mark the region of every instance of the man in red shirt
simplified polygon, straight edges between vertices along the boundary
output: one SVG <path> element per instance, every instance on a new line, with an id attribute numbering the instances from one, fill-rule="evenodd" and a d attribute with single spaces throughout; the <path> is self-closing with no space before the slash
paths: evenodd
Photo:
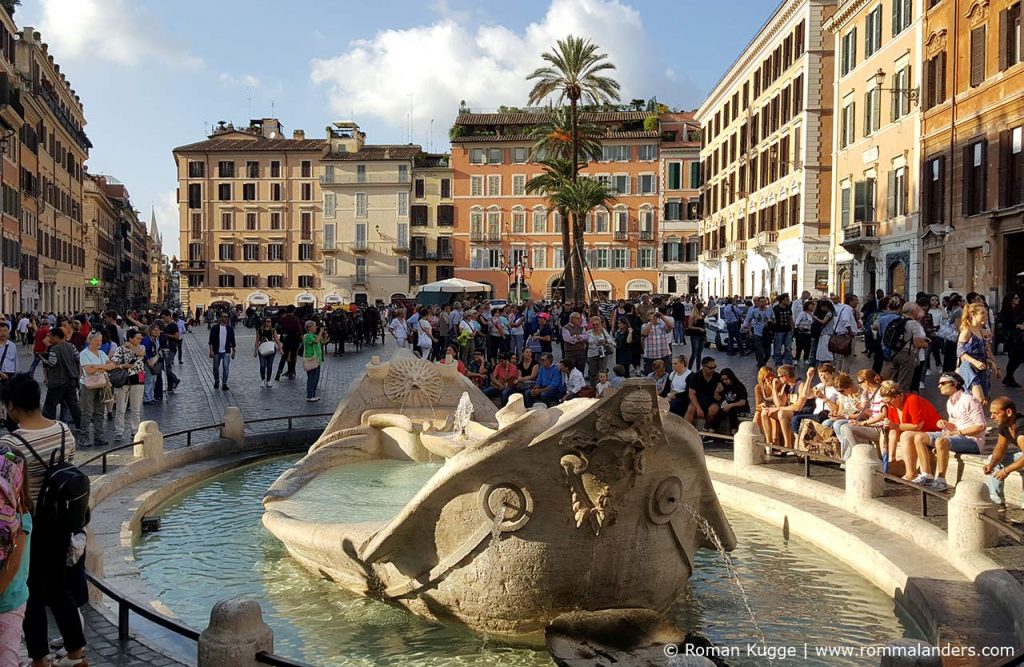
<path id="1" fill-rule="evenodd" d="M 889 466 L 897 461 L 897 446 L 906 452 L 908 448 L 914 448 L 914 438 L 917 433 L 926 433 L 940 430 L 938 424 L 941 418 L 937 410 L 928 400 L 917 394 L 904 393 L 900 385 L 892 381 L 884 381 L 879 390 L 879 395 L 887 413 L 883 427 L 888 430 L 887 452 L 883 452 L 883 468 L 888 470 Z M 911 482 L 916 476 L 916 470 L 903 470 L 903 478 Z"/>
<path id="2" fill-rule="evenodd" d="M 47 353 L 50 330 L 49 324 L 45 319 L 41 319 L 38 327 L 35 333 L 33 352 L 34 358 L 28 373 L 33 376 L 36 368 L 42 361 L 43 356 Z"/>

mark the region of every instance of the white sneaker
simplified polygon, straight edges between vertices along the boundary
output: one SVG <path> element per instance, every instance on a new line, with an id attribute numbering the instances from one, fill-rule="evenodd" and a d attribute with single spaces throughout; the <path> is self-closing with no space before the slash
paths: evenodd
<path id="1" fill-rule="evenodd" d="M 949 487 L 945 479 L 940 477 L 936 477 L 929 485 L 933 490 L 939 492 L 946 491 Z"/>
<path id="2" fill-rule="evenodd" d="M 912 483 L 920 485 L 931 486 L 933 481 L 933 477 L 925 473 L 921 473 L 916 477 L 912 480 Z"/>

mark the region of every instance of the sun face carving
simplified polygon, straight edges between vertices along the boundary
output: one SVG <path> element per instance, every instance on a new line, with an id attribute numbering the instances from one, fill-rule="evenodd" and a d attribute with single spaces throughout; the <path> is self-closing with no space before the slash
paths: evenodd
<path id="1" fill-rule="evenodd" d="M 423 359 L 409 358 L 404 358 L 391 363 L 386 377 L 384 381 L 384 394 L 391 401 L 400 405 L 419 406 L 436 405 L 440 399 L 442 384 L 440 375 L 431 363 Z"/>

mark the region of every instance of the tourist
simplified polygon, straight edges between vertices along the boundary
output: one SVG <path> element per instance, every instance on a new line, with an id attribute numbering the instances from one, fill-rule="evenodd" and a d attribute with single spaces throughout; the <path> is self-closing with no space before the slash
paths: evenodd
<path id="1" fill-rule="evenodd" d="M 611 393 L 614 389 L 609 380 L 609 376 L 608 371 L 601 371 L 598 375 L 598 381 L 595 387 L 596 398 L 602 398 Z"/>
<path id="2" fill-rule="evenodd" d="M 406 312 L 404 308 L 399 308 L 395 311 L 394 316 L 388 325 L 388 330 L 394 339 L 397 347 L 400 349 L 409 347 L 410 331 L 409 325 L 406 316 Z"/>
<path id="3" fill-rule="evenodd" d="M 879 441 L 883 433 L 883 428 L 887 413 L 880 392 L 883 378 L 871 369 L 863 369 L 858 375 L 858 380 L 862 388 L 861 411 L 857 416 L 833 427 L 840 440 L 842 457 L 844 461 L 848 460 L 854 446 L 861 443 L 869 443 L 879 449 Z"/>
<path id="4" fill-rule="evenodd" d="M 107 372 L 117 367 L 100 348 L 103 341 L 103 334 L 99 331 L 92 331 L 87 339 L 87 346 L 79 354 L 79 363 L 82 371 L 80 391 L 81 406 L 86 428 L 79 443 L 81 447 L 88 447 L 91 440 L 92 446 L 103 446 L 107 444 L 103 438 L 108 396 L 112 396 L 107 377 Z"/>
<path id="5" fill-rule="evenodd" d="M 810 364 L 812 338 L 811 331 L 813 320 L 812 314 L 814 307 L 814 303 L 811 299 L 801 303 L 801 311 L 795 316 L 794 323 L 795 347 L 794 363 L 798 364 L 802 361 L 806 364 Z"/>
<path id="6" fill-rule="evenodd" d="M 539 355 L 528 347 L 524 349 L 517 367 L 519 374 L 517 378 L 511 382 L 502 395 L 502 404 L 506 404 L 510 395 L 517 393 L 523 393 L 530 389 L 535 383 L 540 368 L 540 364 L 538 360 Z"/>
<path id="7" fill-rule="evenodd" d="M 510 350 L 514 353 L 517 358 L 520 358 L 525 344 L 525 326 L 526 322 L 524 314 L 520 310 L 518 306 L 512 305 L 509 309 L 508 323 L 510 339 Z"/>
<path id="8" fill-rule="evenodd" d="M 780 435 L 777 421 L 769 417 L 771 409 L 775 408 L 774 395 L 774 385 L 776 381 L 775 371 L 767 366 L 761 366 L 758 371 L 754 392 L 755 406 L 753 420 L 769 444 L 779 444 Z"/>
<path id="9" fill-rule="evenodd" d="M 834 315 L 822 330 L 816 355 L 816 361 L 832 361 L 839 372 L 849 372 L 854 352 L 854 342 L 859 329 L 856 309 L 859 303 L 857 296 L 853 294 L 847 294 L 842 303 L 834 305 Z"/>
<path id="10" fill-rule="evenodd" d="M 184 334 L 189 332 L 188 324 L 180 311 L 177 315 L 176 320 L 177 330 L 181 337 L 180 337 L 176 346 L 177 356 L 179 365 L 183 365 L 182 354 L 183 356 L 184 338 Z"/>
<path id="11" fill-rule="evenodd" d="M 454 345 L 450 345 L 445 348 L 445 356 L 440 359 L 437 363 L 446 364 L 452 363 L 456 364 L 459 374 L 467 377 L 467 370 L 465 365 L 458 355 L 458 352 Z"/>
<path id="12" fill-rule="evenodd" d="M 752 339 L 757 366 L 762 366 L 768 362 L 771 345 L 770 337 L 775 314 L 767 305 L 767 300 L 763 297 L 758 297 L 755 301 L 755 307 L 748 310 L 744 322 L 743 328 Z"/>
<path id="13" fill-rule="evenodd" d="M 17 333 L 20 341 L 23 345 L 27 345 L 31 343 L 30 330 L 32 322 L 28 315 L 29 314 L 22 314 L 17 324 Z"/>
<path id="14" fill-rule="evenodd" d="M 32 503 L 29 496 L 26 460 L 0 445 L 0 514 L 5 520 L 0 522 L 0 533 L 6 532 L 0 542 L 6 548 L 0 549 L 0 667 L 20 667 L 19 650 L 23 640 L 23 627 L 26 605 L 29 596 L 28 575 L 33 527 L 31 513 Z"/>
<path id="15" fill-rule="evenodd" d="M 836 375 L 836 368 L 831 362 L 822 362 L 815 368 L 808 368 L 807 375 L 806 394 L 802 393 L 796 397 L 791 394 L 792 404 L 786 409 L 793 413 L 789 423 L 790 431 L 794 434 L 798 433 L 802 422 L 808 418 L 823 424 L 831 415 L 830 406 L 836 405 L 841 393 L 835 385 Z M 815 373 L 819 376 L 820 381 L 816 386 L 810 384 Z M 795 379 L 796 373 L 794 367 L 792 375 L 790 386 L 795 388 Z M 783 367 L 779 366 L 780 378 Z"/>
<path id="16" fill-rule="evenodd" d="M 68 652 L 60 665 L 88 665 L 84 651 L 86 645 L 81 618 L 69 589 L 67 560 L 71 539 L 70 532 L 56 525 L 48 524 L 36 517 L 29 556 L 28 588 L 24 624 L 25 640 L 32 667 L 48 667 L 49 642 L 46 608 L 50 609 Z M 28 375 L 17 375 L 4 388 L 3 399 L 9 419 L 18 426 L 11 434 L 0 437 L 0 446 L 15 452 L 27 461 L 29 498 L 38 498 L 46 473 L 46 465 L 40 461 L 50 461 L 52 455 L 63 456 L 65 461 L 74 462 L 75 438 L 66 426 L 43 415 L 40 410 L 40 386 Z M 26 442 L 38 456 L 38 460 L 28 449 Z M 60 340 L 70 348 L 61 332 Z M 77 389 L 77 373 L 74 378 Z"/>
<path id="17" fill-rule="evenodd" d="M 834 398 L 825 398 L 824 402 L 828 412 L 828 418 L 821 423 L 825 426 L 831 427 L 837 438 L 842 426 L 860 415 L 862 410 L 861 390 L 849 375 L 845 373 L 839 373 L 833 380 Z"/>
<path id="18" fill-rule="evenodd" d="M 1003 493 L 1004 481 L 1012 472 L 1019 472 L 1024 481 L 1024 433 L 1018 428 L 1021 417 L 1012 401 L 1006 397 L 995 397 L 989 405 L 990 414 L 998 429 L 998 439 L 985 467 L 986 481 L 992 502 L 998 505 L 1005 505 Z M 1024 509 L 1024 499 L 1022 499 L 1022 509 Z"/>
<path id="19" fill-rule="evenodd" d="M 888 441 L 882 455 L 883 470 L 888 471 L 897 460 L 897 452 L 913 448 L 915 434 L 932 432 L 940 430 L 938 424 L 940 417 L 934 406 L 926 398 L 904 391 L 900 385 L 894 381 L 884 381 L 879 391 L 887 415 L 884 427 L 888 429 Z M 904 468 L 903 479 L 912 482 L 916 475 L 914 470 Z"/>
<path id="20" fill-rule="evenodd" d="M 666 395 L 668 390 L 668 375 L 664 363 L 661 359 L 657 359 L 652 364 L 652 371 L 646 378 L 654 380 L 656 393 L 660 396 Z"/>
<path id="21" fill-rule="evenodd" d="M 933 294 L 928 296 L 928 304 L 926 312 L 930 320 L 932 329 L 936 335 L 930 337 L 930 347 L 928 351 L 931 362 L 934 362 L 934 366 L 941 372 L 942 366 L 942 354 L 944 342 L 939 332 L 947 317 L 947 311 L 942 307 L 940 296 Z"/>
<path id="22" fill-rule="evenodd" d="M 282 356 L 275 377 L 275 381 L 279 381 L 287 363 L 286 378 L 295 378 L 298 353 L 299 348 L 302 343 L 304 333 L 302 323 L 296 315 L 294 306 L 288 305 L 278 324 L 279 332 L 281 336 L 282 350 Z"/>
<path id="23" fill-rule="evenodd" d="M 6 321 L 0 321 L 0 385 L 8 380 L 18 372 L 18 353 L 16 343 L 9 338 L 10 330 Z"/>
<path id="24" fill-rule="evenodd" d="M 737 351 L 737 347 L 742 353 L 741 324 L 741 320 L 739 311 L 731 298 L 726 298 L 723 305 L 719 308 L 720 318 L 726 325 L 728 337 L 727 346 L 727 352 L 728 356 L 734 356 Z M 691 355 L 692 358 L 697 355 Z"/>
<path id="25" fill-rule="evenodd" d="M 485 352 L 482 348 L 474 350 L 473 357 L 466 366 L 467 370 L 466 375 L 472 381 L 482 390 L 486 388 L 490 380 L 490 366 L 487 362 L 485 356 Z"/>
<path id="26" fill-rule="evenodd" d="M 552 343 L 555 336 L 555 329 L 551 322 L 551 315 L 545 312 L 541 312 L 537 314 L 538 324 L 538 328 L 531 338 L 539 343 L 539 349 L 541 353 L 551 353 L 553 350 Z"/>
<path id="27" fill-rule="evenodd" d="M 777 368 L 777 381 L 773 385 L 775 409 L 768 412 L 768 416 L 778 421 L 783 447 L 793 448 L 796 434 L 803 419 L 815 417 L 815 408 L 823 409 L 823 399 L 818 399 L 819 395 L 824 396 L 824 391 L 831 386 L 833 368 L 822 363 L 819 369 L 825 372 L 821 383 L 812 388 L 811 382 L 816 371 L 814 367 L 807 369 L 806 382 L 799 381 L 794 365 L 782 365 Z M 810 402 L 813 397 L 815 402 Z"/>
<path id="28" fill-rule="evenodd" d="M 45 402 L 43 406 L 43 414 L 50 419 L 58 419 L 57 406 L 60 405 L 67 409 L 76 428 L 81 429 L 81 417 L 78 392 L 81 372 L 77 352 L 71 344 L 66 341 L 66 327 L 57 326 L 50 330 L 50 344 L 43 363 L 46 368 L 46 383 L 47 389 Z"/>
<path id="29" fill-rule="evenodd" d="M 303 368 L 306 373 L 306 402 L 315 402 L 321 399 L 317 394 L 317 389 L 321 373 L 321 368 L 324 361 L 324 344 L 327 335 L 325 327 L 319 327 L 314 320 L 308 320 L 305 324 L 306 333 L 303 339 Z"/>
<path id="30" fill-rule="evenodd" d="M 276 354 L 282 350 L 282 344 L 278 333 L 274 328 L 272 320 L 268 317 L 264 319 L 262 325 L 256 332 L 253 355 L 258 359 L 260 368 L 261 386 L 270 388 L 274 370 L 274 362 Z"/>
<path id="31" fill-rule="evenodd" d="M 234 328 L 230 324 L 229 315 L 225 313 L 219 316 L 219 323 L 211 328 L 208 340 L 209 356 L 213 361 L 213 367 L 214 389 L 221 388 L 225 391 L 229 389 L 228 385 L 230 362 L 234 359 L 236 348 Z M 223 385 L 221 381 L 221 369 L 223 369 Z M 147 373 L 147 388 L 148 386 L 148 371 Z"/>
<path id="32" fill-rule="evenodd" d="M 133 328 L 126 331 L 123 345 L 116 348 L 110 358 L 117 368 L 129 371 L 125 385 L 113 389 L 115 401 L 114 433 L 115 441 L 125 438 L 131 439 L 138 429 L 144 398 L 144 369 L 145 349 L 142 344 L 143 335 L 137 330 Z M 129 431 L 125 432 L 125 420 L 126 410 L 130 415 Z"/>
<path id="33" fill-rule="evenodd" d="M 940 327 L 939 335 L 943 340 L 943 372 L 951 372 L 959 369 L 959 356 L 957 351 L 964 305 L 963 297 L 957 293 L 953 293 L 946 304 L 947 320 L 945 324 Z"/>
<path id="34" fill-rule="evenodd" d="M 664 367 L 669 365 L 671 361 L 671 352 L 670 343 L 674 324 L 671 319 L 657 309 L 652 309 L 649 315 L 649 321 L 642 326 L 641 331 L 643 354 L 643 373 L 648 376 L 653 370 L 653 362 L 660 359 Z"/>
<path id="35" fill-rule="evenodd" d="M 669 402 L 669 411 L 685 419 L 689 406 L 688 378 L 692 373 L 689 369 L 685 355 L 679 355 L 672 360 L 672 370 L 669 374 L 665 389 L 658 393 L 665 396 Z"/>
<path id="36" fill-rule="evenodd" d="M 987 404 L 987 399 L 990 386 L 990 374 L 994 374 L 998 379 L 999 370 L 992 352 L 992 341 L 990 331 L 986 328 L 988 324 L 988 309 L 983 303 L 975 302 L 966 306 L 963 311 L 957 347 L 957 353 L 960 360 L 959 373 L 964 379 L 966 388 L 983 404 Z"/>
<path id="37" fill-rule="evenodd" d="M 588 346 L 587 351 L 587 365 L 590 384 L 596 384 L 598 373 L 608 370 L 608 358 L 616 352 L 616 345 L 614 337 L 605 329 L 601 316 L 594 316 L 590 318 L 591 328 L 587 335 Z"/>
<path id="38" fill-rule="evenodd" d="M 50 326 L 44 319 L 40 324 L 35 333 L 33 345 L 33 361 L 28 372 L 33 375 L 37 367 L 42 362 L 46 355 L 50 337 Z"/>
<path id="39" fill-rule="evenodd" d="M 525 394 L 525 403 L 527 408 L 531 407 L 537 402 L 542 402 L 546 405 L 553 405 L 561 399 L 565 390 L 562 373 L 554 364 L 553 354 L 544 352 L 541 356 L 541 365 L 535 386 Z"/>
<path id="40" fill-rule="evenodd" d="M 427 359 L 430 361 L 434 343 L 433 336 L 433 329 L 427 316 L 426 309 L 424 308 L 419 311 L 419 317 L 415 323 L 409 321 L 409 326 L 411 327 L 416 338 L 416 350 L 420 358 Z"/>
<path id="41" fill-rule="evenodd" d="M 819 299 L 812 314 L 813 321 L 811 328 L 812 343 L 811 348 L 811 366 L 817 366 L 819 360 L 830 361 L 832 356 L 825 349 L 824 356 L 819 358 L 819 351 L 822 350 L 822 340 L 825 340 L 825 346 L 827 349 L 827 337 L 822 334 L 833 320 L 835 315 L 835 306 L 829 299 Z"/>
<path id="42" fill-rule="evenodd" d="M 568 361 L 571 366 L 582 371 L 586 365 L 589 339 L 589 335 L 584 326 L 582 316 L 579 312 L 571 312 L 568 323 L 562 327 L 560 336 L 563 350 L 563 359 Z"/>
<path id="43" fill-rule="evenodd" d="M 716 391 L 720 383 L 721 377 L 717 370 L 717 363 L 714 358 L 707 356 L 701 359 L 701 368 L 699 372 L 691 373 L 687 379 L 687 389 L 689 396 L 689 406 L 685 417 L 692 425 L 699 419 L 703 420 L 705 430 L 713 430 L 717 423 L 720 406 L 716 397 Z"/>
<path id="44" fill-rule="evenodd" d="M 892 380 L 899 384 L 903 391 L 910 391 L 916 369 L 920 362 L 921 350 L 927 350 L 930 344 L 920 320 L 924 313 L 923 309 L 915 303 L 909 302 L 902 307 L 900 318 L 888 323 L 883 331 L 883 344 L 890 353 L 892 362 Z M 904 328 L 902 339 L 897 338 L 889 333 L 889 326 L 898 326 L 902 321 Z M 895 341 L 899 343 L 895 348 L 890 344 Z"/>
<path id="45" fill-rule="evenodd" d="M 595 394 L 594 390 L 588 385 L 580 369 L 563 358 L 559 363 L 559 370 L 562 375 L 563 384 L 565 391 L 562 401 L 568 401 L 580 397 L 593 397 Z"/>
<path id="46" fill-rule="evenodd" d="M 1015 380 L 1015 373 L 1024 360 L 1024 307 L 1021 297 L 1018 293 L 1008 293 L 1004 299 L 1002 308 L 999 314 L 999 320 L 1004 344 L 1008 359 L 1003 381 L 1004 386 L 1018 388 L 1022 386 Z"/>
<path id="47" fill-rule="evenodd" d="M 728 420 L 731 435 L 738 431 L 740 415 L 749 410 L 748 391 L 732 369 L 726 368 L 721 371 L 720 385 L 716 390 L 715 397 L 719 404 L 720 416 L 720 421 Z"/>
<path id="48" fill-rule="evenodd" d="M 614 388 L 621 387 L 627 377 L 627 371 L 625 366 L 617 364 L 612 368 L 612 372 L 609 378 L 609 384 Z"/>
<path id="49" fill-rule="evenodd" d="M 685 331 L 690 340 L 691 350 L 690 365 L 691 363 L 695 371 L 703 354 L 706 343 L 705 309 L 699 301 L 695 301 L 692 306 Z"/>
<path id="50" fill-rule="evenodd" d="M 617 319 L 616 323 L 615 338 L 615 363 L 625 368 L 631 367 L 633 356 L 633 329 L 628 319 L 624 317 Z"/>
<path id="51" fill-rule="evenodd" d="M 499 361 L 494 367 L 490 375 L 490 383 L 484 390 L 485 396 L 500 398 L 500 407 L 504 407 L 506 400 L 506 391 L 514 387 L 519 377 L 519 371 L 517 367 L 518 359 L 517 355 L 499 351 Z"/>
<path id="52" fill-rule="evenodd" d="M 991 454 L 985 443 L 986 418 L 981 402 L 964 390 L 965 384 L 963 378 L 955 373 L 943 373 L 939 379 L 938 386 L 941 394 L 947 397 L 948 420 L 938 420 L 938 430 L 913 434 L 913 447 L 906 447 L 903 451 L 903 458 L 909 475 L 916 469 L 919 462 L 921 473 L 912 479 L 914 483 L 929 487 L 939 492 L 948 488 L 945 478 L 950 452 L 969 454 Z M 929 447 L 935 450 L 935 473 L 933 477 Z"/>
<path id="53" fill-rule="evenodd" d="M 790 299 L 788 293 L 783 293 L 779 298 L 778 303 L 772 308 L 773 318 L 772 330 L 774 334 L 774 359 L 776 367 L 793 363 L 792 346 L 794 331 L 794 324 Z"/>
<path id="54" fill-rule="evenodd" d="M 868 298 L 861 309 L 861 313 L 864 325 L 864 330 L 865 354 L 874 355 L 877 346 L 878 337 L 872 326 L 878 314 L 884 311 L 885 307 L 884 302 L 885 294 L 882 289 L 875 290 L 873 298 Z"/>

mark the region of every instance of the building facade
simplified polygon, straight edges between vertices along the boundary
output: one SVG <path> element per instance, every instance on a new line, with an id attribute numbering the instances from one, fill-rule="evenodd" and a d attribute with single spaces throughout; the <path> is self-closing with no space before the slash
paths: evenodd
<path id="1" fill-rule="evenodd" d="M 353 121 L 338 121 L 328 127 L 327 144 L 330 148 L 323 158 L 320 179 L 323 196 L 324 223 L 323 246 L 325 252 L 324 277 L 331 303 L 370 303 L 408 297 L 410 290 L 410 207 L 414 161 L 421 151 L 418 145 L 374 145 L 365 143 L 365 135 Z"/>
<path id="2" fill-rule="evenodd" d="M 87 174 L 85 182 L 85 218 L 88 222 L 86 237 L 86 308 L 97 311 L 102 311 L 116 304 L 123 249 L 120 236 L 120 209 L 106 193 L 107 183 L 106 177 Z"/>
<path id="3" fill-rule="evenodd" d="M 0 210 L 0 289 L 2 312 L 7 313 L 21 306 L 20 272 L 22 259 L 20 169 L 18 136 L 25 122 L 25 113 L 15 64 L 16 58 L 15 36 L 16 28 L 12 19 L 5 10 L 0 10 L 0 147 L 3 157 L 0 166 L 0 181 L 2 185 L 3 203 Z"/>
<path id="4" fill-rule="evenodd" d="M 995 306 L 1010 292 L 1022 292 L 1024 265 L 1024 107 L 1024 68 L 1021 45 L 1021 4 L 1004 0 L 930 0 L 924 14 L 922 91 L 923 139 L 921 204 L 923 233 L 921 256 L 924 289 L 932 293 L 978 291 Z"/>
<path id="5" fill-rule="evenodd" d="M 699 232 L 700 210 L 700 130 L 692 113 L 664 113 L 659 116 L 661 133 L 660 150 L 659 196 L 662 219 L 659 227 L 662 250 L 662 261 L 657 291 L 666 294 L 697 294 L 699 290 L 698 258 L 700 245 Z"/>
<path id="6" fill-rule="evenodd" d="M 149 303 L 158 306 L 166 306 L 169 300 L 168 288 L 169 268 L 168 259 L 163 250 L 162 240 L 155 216 L 155 210 L 152 210 L 148 233 L 149 285 Z"/>
<path id="7" fill-rule="evenodd" d="M 878 289 L 912 296 L 922 285 L 920 253 L 920 159 L 921 135 L 920 98 L 922 30 L 925 0 L 845 0 L 824 27 L 834 38 L 836 49 L 834 120 L 832 231 L 830 282 L 839 293 L 871 294 Z"/>
<path id="8" fill-rule="evenodd" d="M 318 242 L 323 231 L 318 164 L 328 145 L 324 140 L 308 140 L 300 129 L 295 131 L 292 138 L 283 138 L 282 127 L 276 118 L 255 119 L 244 129 L 221 123 L 206 140 L 176 148 L 173 152 L 177 166 L 181 258 L 177 268 L 181 273 L 180 297 L 183 310 L 191 312 L 217 305 L 322 305 L 324 296 L 321 274 L 322 259 Z"/>
<path id="9" fill-rule="evenodd" d="M 776 292 L 824 294 L 828 291 L 831 188 L 833 74 L 834 54 L 832 36 L 821 27 L 835 13 L 835 0 L 787 0 L 781 4 L 711 92 L 696 114 L 702 130 L 701 246 L 699 280 L 702 295 L 765 295 Z"/>
<path id="10" fill-rule="evenodd" d="M 449 156 L 421 154 L 414 161 L 412 200 L 410 214 L 410 290 L 416 293 L 423 284 L 455 277 L 453 244 L 453 235 L 455 223 L 455 209 L 453 195 L 453 173 L 449 163 Z"/>
<path id="11" fill-rule="evenodd" d="M 494 297 L 561 299 L 564 294 L 564 263 L 561 232 L 562 219 L 557 211 L 549 211 L 546 198 L 526 193 L 526 182 L 544 171 L 532 158 L 529 130 L 544 120 L 543 111 L 489 114 L 461 113 L 455 120 L 452 142 L 452 164 L 455 206 L 454 257 L 457 277 L 492 285 Z M 587 289 L 612 299 L 629 298 L 656 291 L 661 252 L 658 229 L 660 224 L 658 180 L 660 131 L 643 129 L 648 112 L 582 112 L 579 120 L 604 127 L 602 160 L 587 165 L 580 173 L 608 182 L 617 197 L 610 210 L 593 211 L 586 220 Z"/>

